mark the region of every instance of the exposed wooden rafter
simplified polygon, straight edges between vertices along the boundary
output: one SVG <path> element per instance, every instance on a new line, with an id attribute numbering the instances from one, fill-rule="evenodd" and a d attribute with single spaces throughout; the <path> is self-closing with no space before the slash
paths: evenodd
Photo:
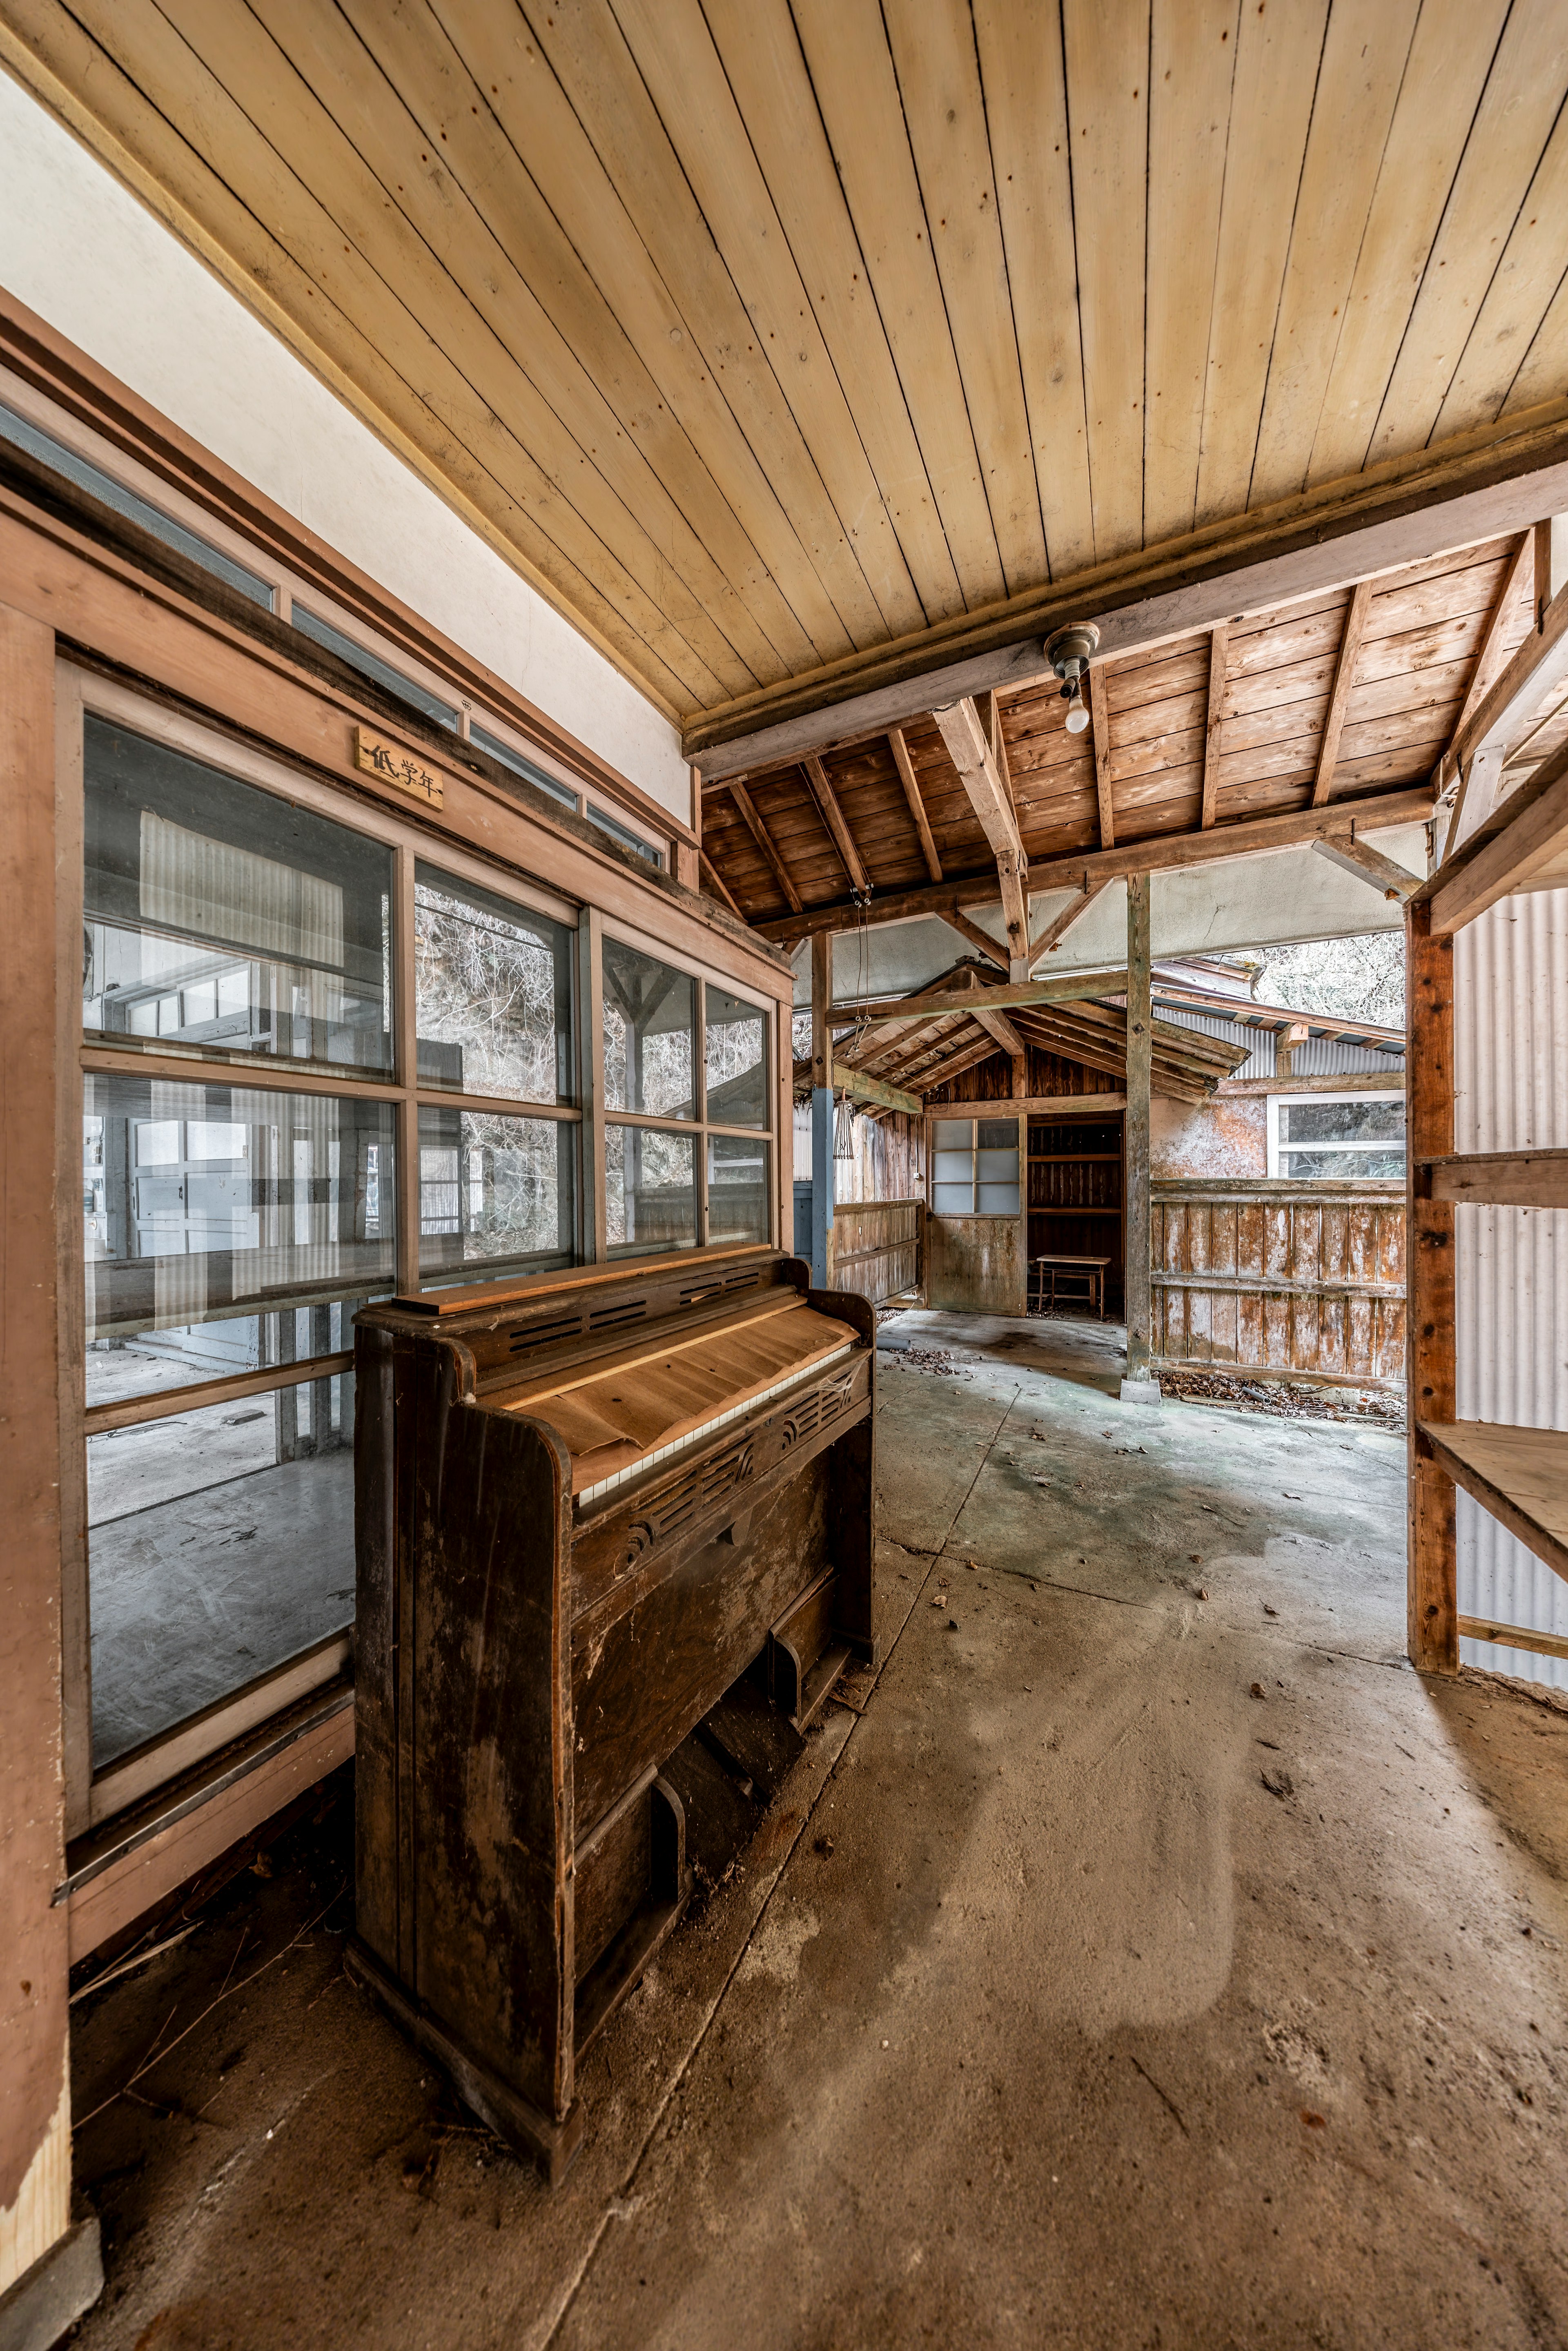
<path id="1" fill-rule="evenodd" d="M 1092 665 L 1089 674 L 1089 705 L 1095 774 L 1100 850 L 1108 851 L 1114 847 L 1114 821 L 1112 786 L 1110 733 L 1104 664 Z"/>
<path id="2" fill-rule="evenodd" d="M 955 905 L 940 908 L 944 920 L 1000 968 L 1006 969 L 1009 959 L 1004 947 Z"/>
<path id="3" fill-rule="evenodd" d="M 731 779 L 727 788 L 770 869 L 789 908 L 798 915 L 803 912 L 801 902 L 793 882 L 747 790 L 739 781 Z"/>
<path id="4" fill-rule="evenodd" d="M 819 754 L 810 752 L 801 763 L 814 799 L 843 865 L 852 892 L 864 895 L 870 889 L 869 880 L 832 785 Z"/>
<path id="5" fill-rule="evenodd" d="M 706 850 L 699 847 L 698 856 L 701 868 L 717 893 L 739 920 L 746 920 L 742 911 Z"/>
<path id="6" fill-rule="evenodd" d="M 1321 808 L 1328 802 L 1350 695 L 1360 653 L 1372 592 L 1372 584 L 1364 580 L 1354 589 L 1346 613 L 1316 767 L 1311 806 Z"/>
<path id="7" fill-rule="evenodd" d="M 1029 920 L 1027 892 L 1028 865 L 1009 792 L 975 701 L 964 699 L 936 710 L 933 716 L 972 807 L 994 854 L 1011 961 L 1027 964 Z"/>
<path id="8" fill-rule="evenodd" d="M 1199 827 L 1207 828 L 1214 824 L 1218 800 L 1223 705 L 1228 658 L 1228 623 L 1222 622 L 1210 632 L 1209 665 Z"/>
<path id="9" fill-rule="evenodd" d="M 932 882 L 940 883 L 945 877 L 916 777 L 902 728 L 893 727 L 887 737 L 901 785 L 919 839 L 922 853 Z"/>
<path id="10" fill-rule="evenodd" d="M 1314 852 L 1346 872 L 1378 887 L 1386 900 L 1402 902 L 1421 886 L 1422 877 L 1412 873 L 1393 860 L 1353 837 L 1343 841 L 1318 841 L 1313 844 Z"/>
<path id="11" fill-rule="evenodd" d="M 1465 730 L 1473 713 L 1497 676 L 1503 659 L 1507 620 L 1520 595 L 1533 577 L 1533 550 L 1532 533 L 1521 533 L 1479 643 L 1465 695 L 1443 758 L 1440 783 L 1444 785 L 1452 778 L 1454 746 Z"/>
<path id="12" fill-rule="evenodd" d="M 1031 941 L 1029 953 L 1030 973 L 1031 978 L 1044 956 L 1057 948 L 1064 936 L 1104 892 L 1110 883 L 1103 881 L 1090 885 L 1086 878 L 1083 891 L 1044 926 Z"/>

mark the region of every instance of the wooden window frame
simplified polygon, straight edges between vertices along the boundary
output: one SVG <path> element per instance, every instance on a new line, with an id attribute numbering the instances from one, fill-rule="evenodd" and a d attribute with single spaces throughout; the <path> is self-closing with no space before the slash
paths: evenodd
<path id="1" fill-rule="evenodd" d="M 1405 1087 L 1401 1086 L 1348 1092 L 1270 1092 L 1266 1101 L 1267 1149 L 1266 1172 L 1270 1179 L 1301 1182 L 1342 1180 L 1329 1177 L 1281 1178 L 1279 1163 L 1282 1150 L 1322 1148 L 1333 1153 L 1364 1151 L 1376 1146 L 1369 1142 L 1340 1144 L 1332 1141 L 1315 1145 L 1281 1144 L 1280 1133 L 1280 1111 L 1281 1103 L 1307 1101 L 1322 1103 L 1364 1103 L 1370 1101 L 1406 1102 Z M 1408 1136 L 1403 1146 L 1408 1165 Z M 1404 1181 L 1402 1177 L 1377 1180 Z"/>

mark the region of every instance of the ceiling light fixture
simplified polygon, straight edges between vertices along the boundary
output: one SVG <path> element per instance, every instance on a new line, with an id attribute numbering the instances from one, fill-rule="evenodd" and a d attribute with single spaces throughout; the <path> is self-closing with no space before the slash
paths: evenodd
<path id="1" fill-rule="evenodd" d="M 1099 630 L 1093 623 L 1071 624 L 1054 632 L 1044 647 L 1054 674 L 1061 680 L 1061 695 L 1067 703 L 1066 727 L 1072 734 L 1081 734 L 1089 726 L 1089 712 L 1082 698 L 1082 685 L 1088 673 L 1090 658 L 1099 645 Z"/>

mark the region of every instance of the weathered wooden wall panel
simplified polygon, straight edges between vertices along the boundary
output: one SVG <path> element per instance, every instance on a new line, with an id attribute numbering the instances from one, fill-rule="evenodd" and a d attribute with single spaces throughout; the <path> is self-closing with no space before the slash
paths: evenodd
<path id="1" fill-rule="evenodd" d="M 1153 1185 L 1155 1339 L 1160 1363 L 1168 1366 L 1197 1363 L 1364 1385 L 1398 1386 L 1405 1374 L 1405 1208 L 1403 1186 L 1392 1182 L 1293 1183 L 1279 1180 L 1168 1179 Z"/>
<path id="2" fill-rule="evenodd" d="M 923 1277 L 923 1229 L 926 1208 L 920 1198 L 836 1205 L 831 1232 L 829 1287 L 854 1292 L 876 1304 L 919 1287 Z"/>
<path id="3" fill-rule="evenodd" d="M 925 1220 L 926 1299 L 930 1307 L 1020 1316 L 1026 1311 L 1026 1262 L 1019 1217 L 995 1216 L 942 1217 L 928 1214 Z"/>

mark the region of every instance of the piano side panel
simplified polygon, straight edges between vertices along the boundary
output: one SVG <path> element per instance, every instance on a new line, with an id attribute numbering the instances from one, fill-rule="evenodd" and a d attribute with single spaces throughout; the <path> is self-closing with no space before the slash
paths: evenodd
<path id="1" fill-rule="evenodd" d="M 396 1967 L 398 1938 L 396 1712 L 394 1686 L 396 1553 L 393 1468 L 392 1340 L 385 1331 L 361 1328 L 356 1333 L 354 1461 L 356 1545 L 355 1704 L 356 1918 L 359 1935 L 389 1970 Z"/>
<path id="2" fill-rule="evenodd" d="M 754 1512 L 743 1542 L 713 1540 L 688 1552 L 672 1571 L 613 1622 L 580 1625 L 573 1646 L 573 1706 L 579 1744 L 575 1761 L 578 1814 L 586 1824 L 595 1821 L 651 1765 L 661 1764 L 747 1667 L 789 1603 L 831 1564 L 827 1547 L 828 1501 L 839 1446 L 820 1452 Z"/>
<path id="3" fill-rule="evenodd" d="M 567 1664 L 567 1600 L 561 1571 L 570 1531 L 569 1468 L 563 1449 L 535 1424 L 515 1424 L 455 1402 L 453 1372 L 433 1364 L 417 1397 L 415 1685 L 416 1989 L 420 1999 L 475 2058 L 557 2120 L 565 2117 L 572 2098 L 571 2029 L 574 1975 L 566 1862 L 572 1842 L 570 1689 Z"/>
<path id="4" fill-rule="evenodd" d="M 853 1323 L 869 1346 L 864 1383 L 870 1408 L 863 1421 L 844 1435 L 834 1449 L 834 1473 L 827 1497 L 829 1554 L 839 1573 L 835 1606 L 835 1629 L 870 1664 L 877 1661 L 874 1603 L 876 1373 L 875 1310 L 868 1301 L 848 1293 L 811 1291 L 806 1302 L 822 1311 L 831 1311 Z"/>

